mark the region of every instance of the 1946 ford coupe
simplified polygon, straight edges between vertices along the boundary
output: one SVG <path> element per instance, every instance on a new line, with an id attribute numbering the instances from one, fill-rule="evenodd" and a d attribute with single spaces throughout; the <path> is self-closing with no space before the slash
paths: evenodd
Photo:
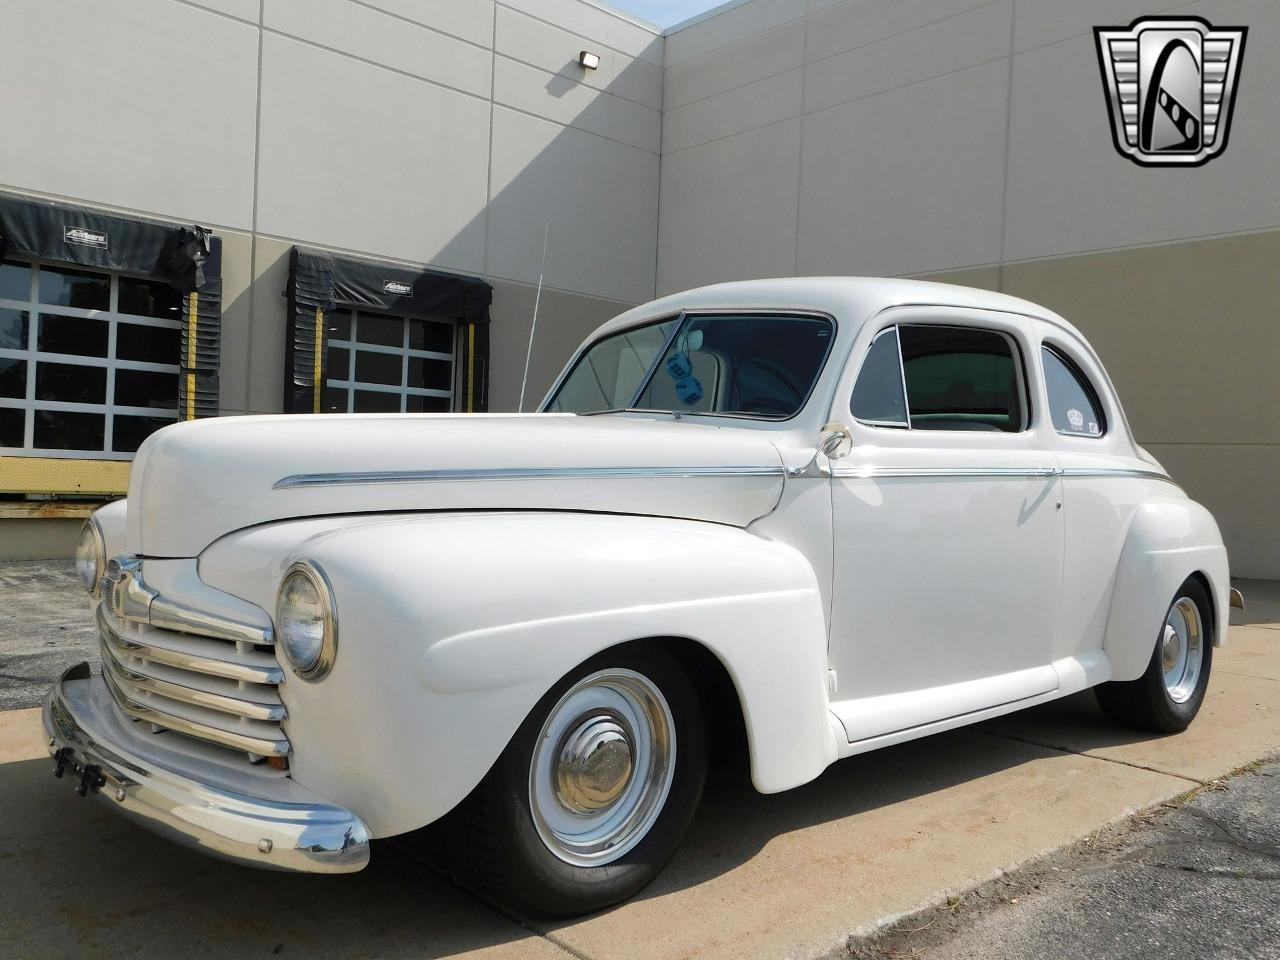
<path id="1" fill-rule="evenodd" d="M 1100 359 L 1070 323 L 1034 304 L 993 293 L 908 280 L 797 279 L 726 284 L 664 298 L 607 322 L 575 353 L 536 414 L 215 418 L 171 426 L 146 441 L 133 466 L 128 500 L 102 508 L 86 526 L 77 562 L 101 633 L 102 675 L 72 667 L 51 690 L 43 714 L 57 773 L 142 824 L 201 850 L 252 866 L 329 874 L 366 866 L 372 839 L 404 834 L 445 818 L 465 878 L 524 912 L 566 916 L 602 907 L 639 891 L 672 855 L 699 802 L 712 737 L 742 730 L 756 788 L 771 793 L 806 783 L 838 759 L 1094 688 L 1105 712 L 1118 721 L 1162 733 L 1185 729 L 1199 710 L 1234 595 L 1216 522 L 1135 441 Z"/>

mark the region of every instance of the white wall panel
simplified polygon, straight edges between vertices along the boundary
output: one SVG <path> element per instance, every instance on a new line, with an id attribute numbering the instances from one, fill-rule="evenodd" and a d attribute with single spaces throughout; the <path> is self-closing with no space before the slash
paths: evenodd
<path id="1" fill-rule="evenodd" d="M 254 23 L 258 23 L 260 12 L 260 0 L 190 0 L 197 5 L 218 12 Z"/>
<path id="2" fill-rule="evenodd" d="M 908 274 L 994 262 L 1000 254 L 1005 122 L 1008 68 L 1003 61 L 976 67 L 839 106 L 806 118 L 799 240 L 799 272 L 803 274 Z"/>
<path id="3" fill-rule="evenodd" d="M 665 156 L 661 199 L 658 292 L 662 294 L 714 282 L 791 274 L 794 268 L 800 121 L 793 119 Z"/>
<path id="4" fill-rule="evenodd" d="M 667 111 L 663 119 L 663 151 L 668 153 L 796 116 L 801 109 L 803 78 L 802 70 L 797 68 L 682 107 Z"/>
<path id="5" fill-rule="evenodd" d="M 844 0 L 806 18 L 807 50 L 810 62 L 883 40 L 985 5 L 993 0 Z"/>
<path id="6" fill-rule="evenodd" d="M 804 59 L 804 22 L 798 20 L 669 68 L 665 72 L 664 103 L 668 110 L 721 93 L 731 91 L 744 85 L 800 66 Z"/>
<path id="7" fill-rule="evenodd" d="M 496 102 L 563 124 L 598 134 L 656 154 L 661 143 L 661 114 L 657 110 L 589 87 L 561 74 L 551 73 L 499 56 L 494 65 L 494 97 Z"/>
<path id="8" fill-rule="evenodd" d="M 1254 24 L 1246 51 L 1229 142 L 1226 152 L 1201 168 L 1155 169 L 1139 167 L 1115 152 L 1097 67 L 1093 36 L 1082 36 L 1015 56 L 1010 138 L 1007 258 L 1032 258 L 1280 226 L 1280 192 L 1276 179 L 1280 136 L 1280 58 L 1267 56 L 1262 37 L 1277 35 L 1278 9 L 1268 0 L 1201 3 L 1185 10 L 1220 24 Z"/>
<path id="9" fill-rule="evenodd" d="M 382 69 L 282 37 L 266 35 L 263 52 L 262 135 L 259 175 L 258 227 L 263 233 L 475 272 L 483 270 L 484 215 L 489 104 L 466 95 Z"/>
<path id="10" fill-rule="evenodd" d="M 660 67 L 663 63 L 663 39 L 659 33 L 581 0 L 499 0 L 499 5 L 525 13 L 576 34 L 593 39 L 623 53 L 646 60 Z"/>
<path id="11" fill-rule="evenodd" d="M 586 86 L 618 95 L 656 109 L 662 106 L 662 70 L 654 64 L 602 47 L 593 39 L 564 30 L 505 7 L 497 10 L 496 49 L 498 53 L 562 76 Z M 579 52 L 585 49 L 601 54 L 600 68 L 593 71 L 584 69 L 578 62 Z"/>
<path id="12" fill-rule="evenodd" d="M 1017 6 L 1014 49 L 1020 51 L 1057 42 L 1079 36 L 1092 35 L 1093 26 L 1127 25 L 1138 16 L 1175 12 L 1186 5 L 1175 0 L 1071 0 L 1065 3 L 1060 0 L 1017 0 Z"/>
<path id="13" fill-rule="evenodd" d="M 805 108 L 809 112 L 1009 56 L 1012 4 L 1007 0 L 966 13 L 813 63 L 806 68 Z"/>
<path id="14" fill-rule="evenodd" d="M 218 14 L 165 0 L 135 0 L 127 4 L 104 4 L 87 0 L 23 0 L 5 5 L 0 36 L 0 58 L 7 81 L 0 102 L 0 184 L 173 217 L 241 228 L 250 226 L 252 209 L 257 29 Z"/>
<path id="15" fill-rule="evenodd" d="M 490 46 L 492 39 L 494 8 L 492 0 L 361 0 L 365 5 L 375 7 L 403 18 L 482 46 Z"/>
<path id="16" fill-rule="evenodd" d="M 648 152 L 497 106 L 493 116 L 492 187 L 489 211 L 488 272 L 495 277 L 534 282 L 538 279 L 545 223 L 551 223 L 545 282 L 552 287 L 634 302 L 646 300 L 653 295 L 659 157 Z"/>
<path id="17" fill-rule="evenodd" d="M 746 3 L 728 8 L 721 12 L 668 35 L 665 46 L 666 65 L 670 67 L 765 31 L 784 23 L 803 17 L 807 11 L 806 0 L 752 0 Z"/>
<path id="18" fill-rule="evenodd" d="M 347 0 L 265 0 L 264 25 L 269 28 L 484 98 L 490 95 L 491 52 L 428 28 L 415 25 Z"/>

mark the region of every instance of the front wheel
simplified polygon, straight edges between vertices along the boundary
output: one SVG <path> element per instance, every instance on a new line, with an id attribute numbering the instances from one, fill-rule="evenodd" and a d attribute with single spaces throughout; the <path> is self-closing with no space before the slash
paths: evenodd
<path id="1" fill-rule="evenodd" d="M 691 820 L 701 795 L 706 771 L 705 727 L 695 688 L 679 661 L 661 649 L 631 645 L 596 656 L 563 680 L 537 704 L 489 773 L 452 817 L 463 848 L 454 858 L 455 870 L 493 898 L 525 913 L 546 917 L 569 917 L 596 910 L 630 897 L 651 881 L 673 854 Z"/>
<path id="2" fill-rule="evenodd" d="M 1104 712 L 1112 719 L 1131 726 L 1160 733 L 1175 733 L 1186 729 L 1199 711 L 1207 689 L 1212 664 L 1213 632 L 1212 606 L 1207 592 L 1200 580 L 1193 577 L 1185 581 L 1176 593 L 1157 636 L 1152 657 L 1143 676 L 1134 681 L 1104 683 L 1095 688 L 1097 699 Z"/>

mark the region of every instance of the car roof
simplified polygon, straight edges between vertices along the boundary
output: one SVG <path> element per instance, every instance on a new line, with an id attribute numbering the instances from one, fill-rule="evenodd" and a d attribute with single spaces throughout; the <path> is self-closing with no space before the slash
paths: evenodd
<path id="1" fill-rule="evenodd" d="M 1065 320 L 1044 307 L 1013 296 L 982 289 L 915 279 L 856 277 L 799 277 L 728 282 L 697 288 L 669 295 L 629 310 L 599 327 L 590 339 L 674 312 L 704 309 L 789 309 L 835 313 L 859 324 L 892 306 L 925 305 L 994 310 L 1039 318 L 1059 326 L 1080 338 L 1079 332 Z"/>

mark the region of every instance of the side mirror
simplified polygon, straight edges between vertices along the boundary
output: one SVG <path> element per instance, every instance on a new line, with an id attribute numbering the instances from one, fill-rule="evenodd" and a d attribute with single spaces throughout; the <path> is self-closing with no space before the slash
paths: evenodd
<path id="1" fill-rule="evenodd" d="M 822 428 L 818 450 L 829 459 L 840 459 L 848 455 L 851 451 L 853 442 L 851 433 L 848 427 L 838 421 L 830 421 Z"/>
<path id="2" fill-rule="evenodd" d="M 837 421 L 831 421 L 824 426 L 819 437 L 818 446 L 810 460 L 803 467 L 789 468 L 787 474 L 790 478 L 823 477 L 830 475 L 826 468 L 817 466 L 819 457 L 824 456 L 830 460 L 839 459 L 848 455 L 852 447 L 852 435 L 847 427 Z"/>

